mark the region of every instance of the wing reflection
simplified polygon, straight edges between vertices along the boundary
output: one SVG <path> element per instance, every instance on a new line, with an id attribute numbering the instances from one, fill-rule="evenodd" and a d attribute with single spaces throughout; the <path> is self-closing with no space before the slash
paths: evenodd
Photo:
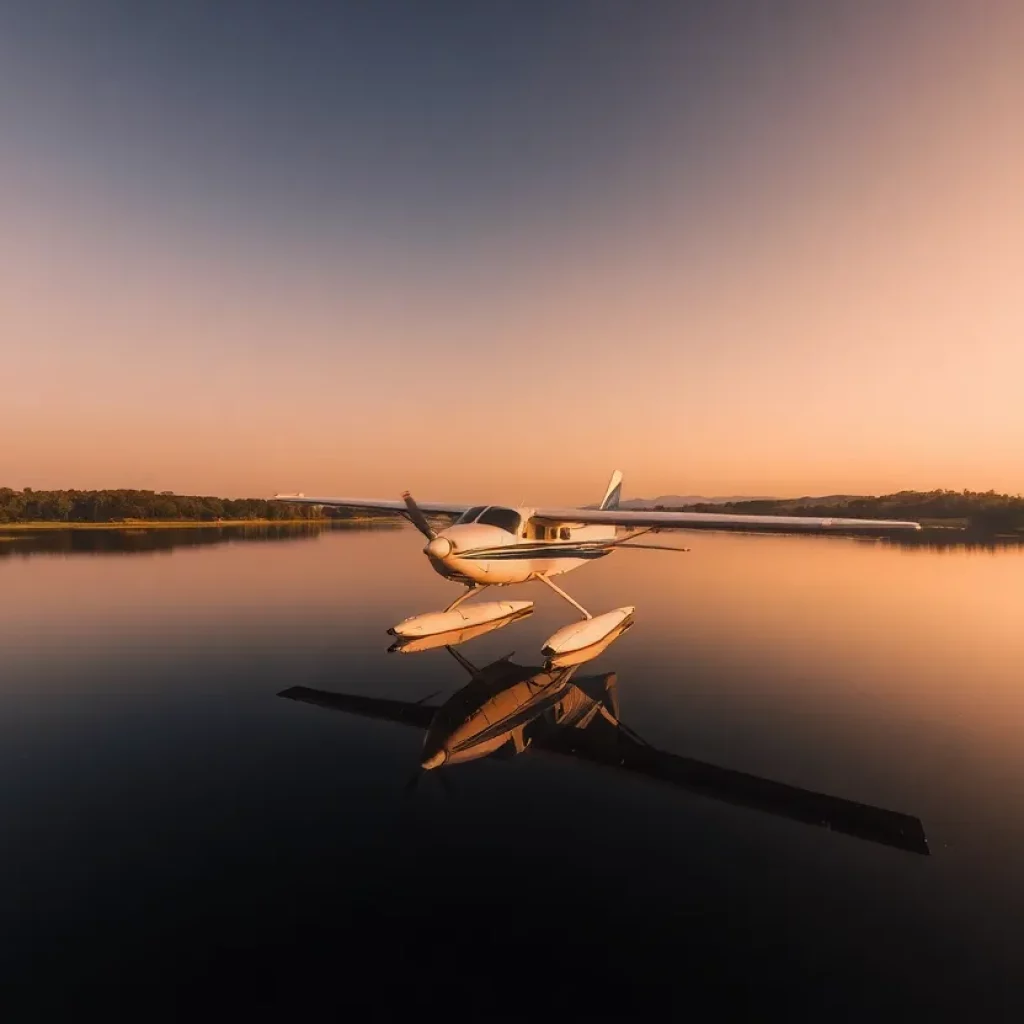
<path id="1" fill-rule="evenodd" d="M 703 796 L 924 855 L 930 853 L 922 823 L 916 817 L 808 790 L 663 751 L 650 745 L 619 720 L 618 679 L 614 672 L 578 677 L 579 664 L 559 668 L 517 665 L 506 657 L 479 669 L 453 648 L 447 650 L 470 673 L 470 681 L 439 706 L 323 691 L 299 686 L 283 690 L 279 696 L 353 714 L 409 725 L 426 731 L 420 768 L 433 770 L 486 757 L 514 757 L 529 748 L 570 757 L 671 784 Z"/>

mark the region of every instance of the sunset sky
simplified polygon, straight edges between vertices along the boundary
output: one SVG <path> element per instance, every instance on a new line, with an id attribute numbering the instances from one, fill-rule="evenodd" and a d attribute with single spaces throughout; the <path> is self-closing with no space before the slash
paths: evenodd
<path id="1" fill-rule="evenodd" d="M 509 2 L 505 3 L 65 2 L 7 0 L 0 20 L 0 487 L 136 487 L 237 496 L 279 491 L 389 497 L 408 487 L 423 499 L 583 502 L 597 500 L 613 467 L 625 471 L 624 494 L 814 494 L 942 487 L 1024 492 L 1024 4 L 1005 2 Z"/>

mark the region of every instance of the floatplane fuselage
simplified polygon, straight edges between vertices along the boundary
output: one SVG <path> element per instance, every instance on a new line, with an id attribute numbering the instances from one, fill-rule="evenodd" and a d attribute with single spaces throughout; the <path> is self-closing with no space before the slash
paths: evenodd
<path id="1" fill-rule="evenodd" d="M 276 500 L 320 506 L 385 510 L 402 513 L 428 540 L 423 550 L 435 572 L 467 588 L 444 610 L 409 617 L 387 631 L 403 641 L 518 619 L 532 611 L 532 602 L 507 601 L 463 603 L 485 588 L 539 581 L 575 608 L 583 618 L 555 632 L 541 649 L 553 661 L 592 646 L 633 618 L 634 606 L 625 606 L 594 616 L 552 580 L 622 548 L 682 551 L 687 549 L 635 541 L 644 534 L 679 529 L 723 528 L 751 531 L 798 530 L 802 532 L 891 531 L 920 528 L 917 522 L 628 510 L 619 509 L 622 473 L 614 472 L 601 503 L 595 508 L 548 508 L 416 502 L 407 491 L 401 501 L 276 495 Z M 426 516 L 447 516 L 451 524 L 437 531 Z"/>
<path id="2" fill-rule="evenodd" d="M 451 526 L 440 531 L 423 549 L 433 567 L 440 575 L 468 586 L 509 585 L 528 582 L 539 577 L 548 578 L 563 574 L 609 554 L 616 539 L 617 527 L 564 522 L 551 523 L 535 519 L 536 509 L 495 506 L 476 506 L 468 510 Z"/>

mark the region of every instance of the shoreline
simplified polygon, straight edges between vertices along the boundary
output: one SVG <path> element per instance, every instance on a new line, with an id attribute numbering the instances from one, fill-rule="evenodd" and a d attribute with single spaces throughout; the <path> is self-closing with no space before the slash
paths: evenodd
<path id="1" fill-rule="evenodd" d="M 0 523 L 0 534 L 10 531 L 43 532 L 57 530 L 139 530 L 177 528 L 194 529 L 310 525 L 329 526 L 349 524 L 363 526 L 376 524 L 401 525 L 401 520 L 376 516 L 367 517 L 296 519 L 259 519 L 206 521 L 200 520 L 131 520 L 119 522 L 85 522 L 43 521 Z"/>
<path id="2" fill-rule="evenodd" d="M 323 529 L 401 527 L 406 524 L 401 516 L 379 516 L 371 515 L 345 518 L 201 520 L 135 520 L 99 522 L 40 521 L 0 523 L 0 541 L 11 540 L 16 536 L 62 532 L 138 532 L 172 530 L 266 529 L 272 527 L 317 527 Z M 693 532 L 734 533 L 755 536 L 827 536 L 868 541 L 884 540 L 908 549 L 920 546 L 1024 546 L 1024 534 L 976 534 L 958 525 L 939 526 L 934 521 L 920 531 L 899 536 L 869 535 L 838 531 L 832 534 L 808 534 L 798 529 L 782 529 L 749 533 L 740 527 L 705 527 Z"/>

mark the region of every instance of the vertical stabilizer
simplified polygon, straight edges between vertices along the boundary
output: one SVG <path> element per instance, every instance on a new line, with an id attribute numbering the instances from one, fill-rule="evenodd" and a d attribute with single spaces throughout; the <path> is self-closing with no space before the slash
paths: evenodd
<path id="1" fill-rule="evenodd" d="M 619 508 L 619 503 L 621 495 L 622 472 L 616 469 L 612 474 L 604 497 L 599 507 L 602 510 L 614 510 Z"/>

